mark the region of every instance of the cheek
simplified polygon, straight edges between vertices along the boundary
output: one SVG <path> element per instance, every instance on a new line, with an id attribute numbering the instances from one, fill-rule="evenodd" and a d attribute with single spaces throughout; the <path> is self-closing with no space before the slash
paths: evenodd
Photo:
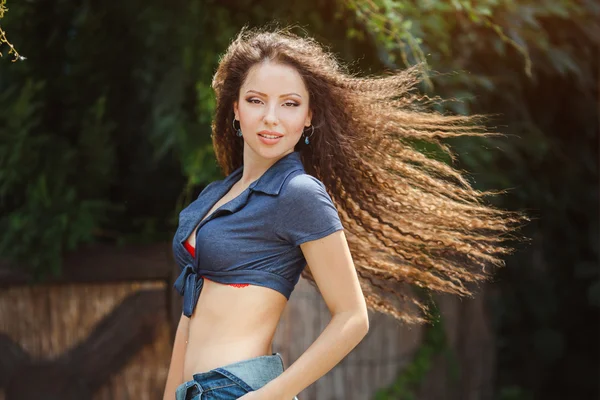
<path id="1" fill-rule="evenodd" d="M 258 114 L 258 107 L 251 107 L 248 103 L 244 102 L 240 104 L 239 109 L 240 117 L 241 119 L 245 119 L 256 118 Z"/>
<path id="2" fill-rule="evenodd" d="M 301 134 L 303 130 L 307 115 L 307 111 L 291 110 L 286 113 L 285 121 L 287 126 L 292 132 L 292 133 Z"/>
<path id="3" fill-rule="evenodd" d="M 261 123 L 262 117 L 262 113 L 258 107 L 239 106 L 239 112 L 240 122 L 242 126 L 246 127 L 246 129 L 255 129 L 257 125 Z"/>

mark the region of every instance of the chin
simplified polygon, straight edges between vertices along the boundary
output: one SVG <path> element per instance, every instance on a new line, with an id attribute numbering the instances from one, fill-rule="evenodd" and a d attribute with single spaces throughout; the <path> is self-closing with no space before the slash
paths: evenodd
<path id="1" fill-rule="evenodd" d="M 289 153 L 295 151 L 295 146 L 285 147 L 287 146 L 272 146 L 268 147 L 260 143 L 255 146 L 250 146 L 251 150 L 259 156 L 266 159 L 276 159 L 280 158 Z"/>

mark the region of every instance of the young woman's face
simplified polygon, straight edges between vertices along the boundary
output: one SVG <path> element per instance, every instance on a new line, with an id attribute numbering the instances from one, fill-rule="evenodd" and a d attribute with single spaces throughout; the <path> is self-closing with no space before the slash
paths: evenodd
<path id="1" fill-rule="evenodd" d="M 262 62 L 252 67 L 249 71 L 247 77 L 240 90 L 239 97 L 234 104 L 235 119 L 239 121 L 245 144 L 245 151 L 249 150 L 262 158 L 279 158 L 293 151 L 295 146 L 301 138 L 304 128 L 310 126 L 312 114 L 309 108 L 309 95 L 301 76 L 294 67 L 270 62 Z"/>

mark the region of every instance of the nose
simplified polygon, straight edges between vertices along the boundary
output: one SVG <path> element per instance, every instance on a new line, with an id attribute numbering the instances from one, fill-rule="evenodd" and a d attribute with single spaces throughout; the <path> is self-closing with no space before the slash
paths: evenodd
<path id="1" fill-rule="evenodd" d="M 270 125 L 277 125 L 278 123 L 278 118 L 276 114 L 276 107 L 277 106 L 273 105 L 266 108 L 265 114 L 263 118 L 265 124 Z"/>

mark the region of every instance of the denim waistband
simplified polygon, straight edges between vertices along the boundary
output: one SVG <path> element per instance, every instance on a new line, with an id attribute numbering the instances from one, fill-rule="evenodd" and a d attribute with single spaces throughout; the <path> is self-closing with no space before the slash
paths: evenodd
<path id="1" fill-rule="evenodd" d="M 203 397 L 194 397 L 206 392 L 217 390 L 221 390 L 230 386 L 230 383 L 236 384 L 247 392 L 259 389 L 278 376 L 284 371 L 283 359 L 279 353 L 273 353 L 270 355 L 260 356 L 228 364 L 202 373 L 194 374 L 193 379 L 180 385 L 177 389 L 176 396 L 177 400 L 190 399 L 198 399 Z M 220 395 L 215 394 L 215 400 Z M 293 400 L 299 400 L 295 396 Z"/>
<path id="2" fill-rule="evenodd" d="M 264 385 L 278 376 L 283 372 L 284 368 L 282 357 L 278 352 L 271 355 L 260 356 L 225 365 L 207 372 L 199 373 L 193 375 L 193 380 L 202 386 L 204 382 L 208 382 L 213 378 L 215 373 L 224 375 L 235 381 L 241 380 L 253 390 L 257 390 Z"/>

